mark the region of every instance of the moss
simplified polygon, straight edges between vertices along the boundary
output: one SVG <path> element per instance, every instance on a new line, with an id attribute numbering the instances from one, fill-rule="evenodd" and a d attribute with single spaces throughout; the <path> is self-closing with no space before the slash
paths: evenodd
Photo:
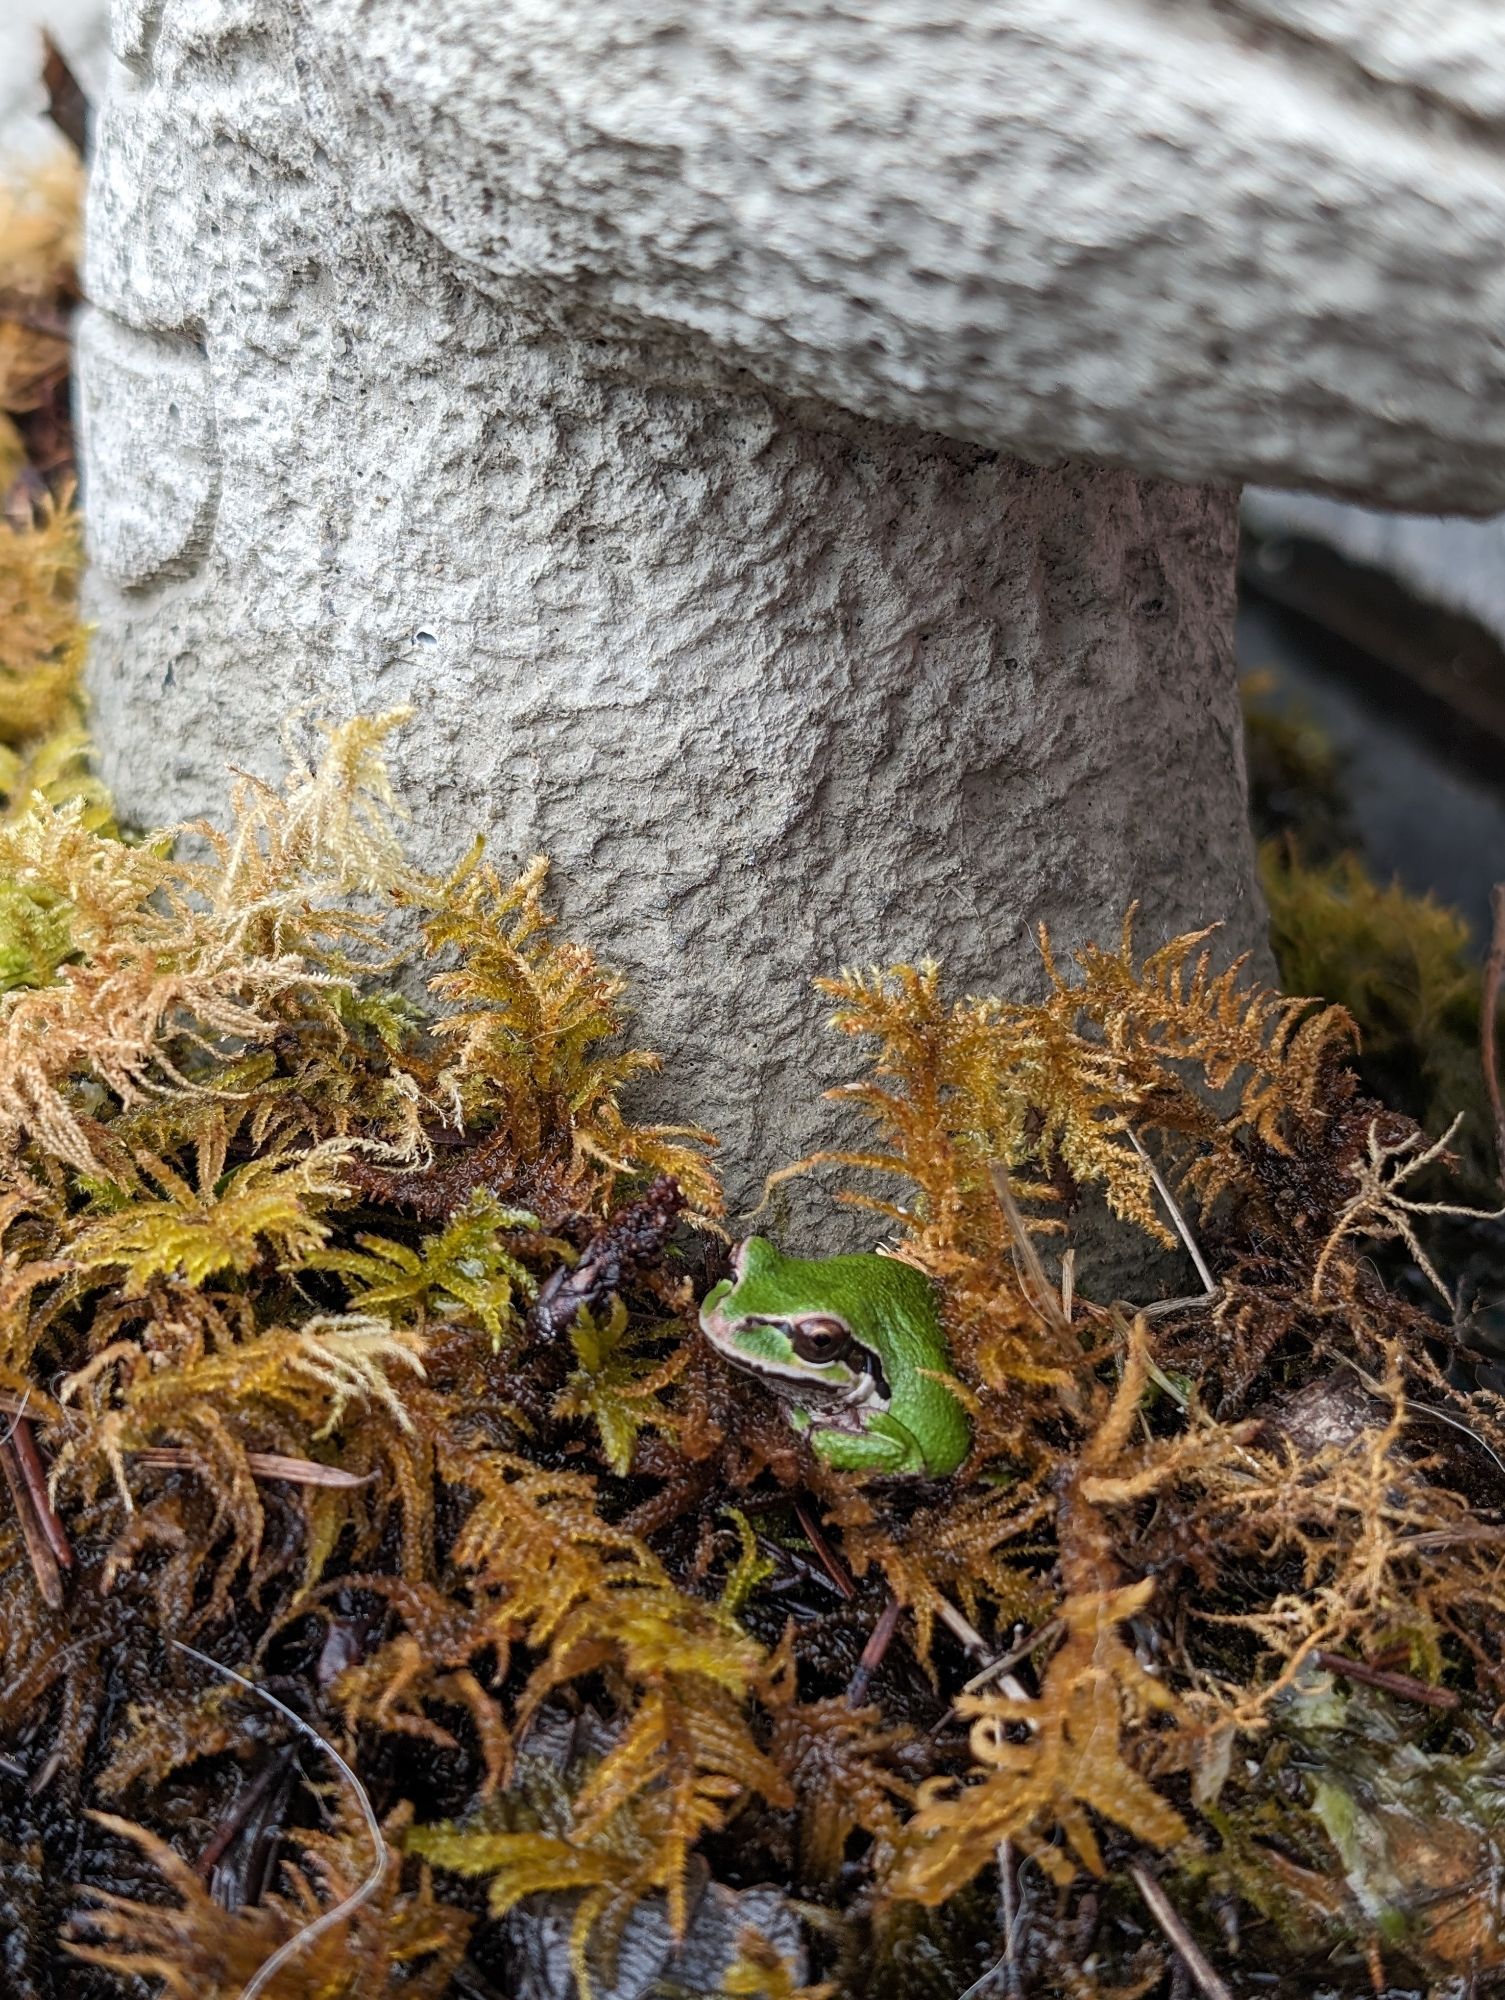
<path id="1" fill-rule="evenodd" d="M 1321 863 L 1307 861 L 1291 839 L 1267 842 L 1261 849 L 1261 877 L 1271 914 L 1271 939 L 1286 990 L 1320 993 L 1344 1007 L 1357 1026 L 1357 1063 L 1369 1089 L 1437 1132 L 1461 1118 L 1457 1145 L 1467 1185 L 1478 1199 L 1486 1198 L 1497 1174 L 1480 1057 L 1481 977 L 1467 923 L 1455 911 L 1398 886 L 1378 884 L 1351 851 Z"/>
<path id="2" fill-rule="evenodd" d="M 1290 836 L 1305 856 L 1320 864 L 1355 846 L 1357 839 L 1346 794 L 1342 761 L 1319 724 L 1300 702 L 1275 699 L 1279 677 L 1267 670 L 1247 674 L 1242 683 L 1245 747 L 1251 819 L 1261 839 Z"/>

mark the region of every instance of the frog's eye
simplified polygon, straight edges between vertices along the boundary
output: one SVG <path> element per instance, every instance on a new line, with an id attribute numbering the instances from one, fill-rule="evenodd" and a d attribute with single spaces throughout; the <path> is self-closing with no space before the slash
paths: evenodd
<path id="1" fill-rule="evenodd" d="M 811 1316 L 790 1323 L 790 1339 L 795 1352 L 802 1360 L 816 1364 L 828 1363 L 840 1359 L 851 1345 L 852 1336 L 844 1322 L 833 1316 Z"/>

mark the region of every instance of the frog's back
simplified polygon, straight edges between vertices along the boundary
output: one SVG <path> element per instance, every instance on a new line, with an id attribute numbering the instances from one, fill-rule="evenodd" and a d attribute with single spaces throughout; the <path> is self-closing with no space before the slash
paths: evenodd
<path id="1" fill-rule="evenodd" d="M 841 1309 L 856 1335 L 870 1345 L 881 1346 L 886 1339 L 917 1365 L 945 1366 L 948 1356 L 939 1316 L 939 1302 L 935 1287 L 925 1274 L 899 1259 L 871 1253 L 856 1253 L 822 1260 L 829 1294 L 841 1301 Z"/>
<path id="2" fill-rule="evenodd" d="M 819 1260 L 827 1291 L 858 1339 L 883 1359 L 889 1376 L 890 1413 L 926 1443 L 927 1462 L 934 1473 L 951 1472 L 962 1462 L 970 1445 L 970 1428 L 958 1399 L 934 1376 L 951 1374 L 951 1359 L 940 1320 L 938 1295 L 931 1279 L 901 1260 L 867 1252 Z"/>

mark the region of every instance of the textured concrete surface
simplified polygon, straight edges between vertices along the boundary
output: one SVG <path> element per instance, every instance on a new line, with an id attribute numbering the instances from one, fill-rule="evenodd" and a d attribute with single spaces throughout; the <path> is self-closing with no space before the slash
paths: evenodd
<path id="1" fill-rule="evenodd" d="M 628 970 L 642 1031 L 666 1050 L 662 1108 L 707 1118 L 725 1136 L 739 1199 L 764 1171 L 829 1139 L 837 1127 L 815 1092 L 851 1069 L 851 1051 L 824 1032 L 809 973 L 939 951 L 961 987 L 1015 986 L 1038 976 L 1031 927 L 1045 917 L 1069 940 L 1111 935 L 1130 895 L 1146 898 L 1146 934 L 1226 913 L 1241 944 L 1256 940 L 1228 631 L 1235 500 L 1108 470 L 1030 468 L 986 451 L 874 425 L 816 430 L 765 393 L 689 395 L 584 374 L 574 345 L 530 340 L 476 303 L 461 344 L 413 356 L 351 313 L 339 366 L 260 327 L 286 400 L 284 419 L 219 427 L 221 461 L 211 478 L 199 452 L 92 454 L 102 477 L 117 465 L 131 507 L 98 508 L 96 597 L 110 620 L 96 647 L 95 686 L 110 771 L 137 813 L 175 812 L 217 796 L 225 760 L 275 762 L 280 715 L 307 698 L 333 709 L 413 700 L 421 713 L 398 758 L 422 852 L 437 861 L 483 823 L 500 859 L 554 856 L 569 924 Z M 137 407 L 127 341 L 90 340 L 90 430 Z M 206 407 L 208 370 L 185 343 L 173 357 L 178 411 Z M 288 481 L 303 428 L 330 439 L 311 496 Z M 345 410 L 390 398 L 391 429 L 341 430 Z M 204 498 L 222 493 L 212 544 L 190 570 Z"/>
<path id="2" fill-rule="evenodd" d="M 1435 100 L 1441 113 L 1490 122 L 1505 116 L 1505 16 L 1491 0 L 1236 0 L 1237 9 L 1253 20 L 1291 32 L 1293 58 L 1305 54 L 1309 63 L 1349 64 L 1365 79 L 1397 89 L 1410 103 L 1411 115 L 1425 124 L 1426 100 Z"/>
<path id="3" fill-rule="evenodd" d="M 1066 942 L 1112 931 L 1127 899 L 1144 896 L 1146 941 L 1222 913 L 1235 945 L 1258 941 L 1230 662 L 1232 482 L 1247 475 L 1414 505 L 1505 504 L 1505 398 L 1500 397 L 1505 177 L 1480 93 L 1505 70 L 1484 8 L 1441 9 L 1478 60 L 1451 64 L 1396 11 L 1310 5 L 1024 0 L 945 12 L 930 4 L 557 0 L 117 0 L 115 76 L 100 127 L 87 278 L 97 312 L 82 355 L 100 734 L 127 808 L 152 819 L 209 805 L 226 757 L 271 769 L 282 715 L 309 699 L 332 713 L 414 699 L 421 715 L 402 756 L 423 851 L 437 859 L 481 821 L 502 857 L 554 854 L 569 923 L 630 970 L 643 1029 L 671 1059 L 661 1100 L 722 1130 L 735 1192 L 838 1129 L 812 1094 L 852 1059 L 820 1032 L 806 973 L 935 949 L 961 986 L 1024 986 L 1036 975 L 1028 926 L 1046 916 Z"/>
<path id="4" fill-rule="evenodd" d="M 1400 0 L 995 0 L 950 10 L 919 0 L 836 7 L 819 0 L 664 0 L 649 8 L 585 0 L 428 0 L 416 35 L 412 0 L 319 0 L 304 53 L 321 68 L 324 144 L 348 144 L 367 194 L 414 213 L 479 282 L 528 287 L 712 345 L 773 381 L 867 413 L 1028 454 L 1109 456 L 1167 476 L 1326 486 L 1397 504 L 1483 510 L 1505 504 L 1505 359 L 1497 343 L 1505 292 L 1505 174 L 1487 106 L 1505 94 L 1505 34 L 1495 0 L 1403 8 Z"/>

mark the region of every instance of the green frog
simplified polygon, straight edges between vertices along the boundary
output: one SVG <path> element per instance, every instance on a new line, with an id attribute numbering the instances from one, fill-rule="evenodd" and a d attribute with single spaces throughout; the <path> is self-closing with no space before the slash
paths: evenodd
<path id="1" fill-rule="evenodd" d="M 734 1277 L 712 1288 L 701 1308 L 701 1327 L 715 1348 L 734 1364 L 756 1374 L 787 1403 L 790 1422 L 832 1467 L 864 1473 L 941 1476 L 956 1470 L 971 1444 L 968 1420 L 957 1397 L 935 1376 L 949 1374 L 950 1360 L 933 1286 L 924 1274 L 902 1261 L 873 1253 L 808 1260 L 783 1256 L 768 1239 L 754 1236 L 740 1245 L 734 1256 Z"/>

